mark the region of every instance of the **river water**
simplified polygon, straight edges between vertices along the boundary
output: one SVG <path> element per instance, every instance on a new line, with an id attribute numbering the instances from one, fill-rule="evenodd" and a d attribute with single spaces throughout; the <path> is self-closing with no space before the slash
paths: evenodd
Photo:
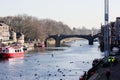
<path id="1" fill-rule="evenodd" d="M 0 80 L 79 80 L 79 77 L 86 71 L 92 67 L 92 63 L 93 59 L 97 58 L 101 58 L 103 53 L 101 53 L 98 47 L 99 44 L 96 42 L 95 41 L 94 45 L 88 45 L 88 41 L 86 40 L 82 40 L 78 41 L 74 41 L 70 43 L 68 43 L 66 44 L 72 47 L 63 47 L 55 48 L 55 47 L 40 49 L 42 48 L 38 48 L 30 52 L 26 52 L 25 56 L 21 58 L 11 58 L 6 60 L 0 59 Z"/>

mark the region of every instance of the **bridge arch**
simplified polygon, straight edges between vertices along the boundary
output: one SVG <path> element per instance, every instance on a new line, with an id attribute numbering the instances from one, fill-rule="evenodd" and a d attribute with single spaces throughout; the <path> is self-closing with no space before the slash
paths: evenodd
<path id="1" fill-rule="evenodd" d="M 98 37 L 98 35 L 93 36 L 91 35 L 52 35 L 48 36 L 45 40 L 45 45 L 47 48 L 47 41 L 49 38 L 53 38 L 55 41 L 55 47 L 60 47 L 60 41 L 66 38 L 76 38 L 74 37 L 79 38 L 83 38 L 88 40 L 89 45 L 93 45 L 93 42 L 96 37 Z"/>
<path id="2" fill-rule="evenodd" d="M 50 39 L 51 38 L 55 40 L 55 47 L 60 47 L 59 44 L 60 46 L 60 41 L 58 35 L 51 35 L 46 38 L 44 44 L 45 42 L 45 46 L 46 48 L 48 44 L 47 43 L 48 39 Z"/>
<path id="3" fill-rule="evenodd" d="M 55 45 L 56 43 L 56 42 L 55 38 L 46 38 L 44 43 L 45 43 L 46 46 L 57 46 Z M 48 43 L 48 41 L 49 41 L 49 42 Z M 52 41 L 52 42 L 51 43 L 51 41 Z"/>

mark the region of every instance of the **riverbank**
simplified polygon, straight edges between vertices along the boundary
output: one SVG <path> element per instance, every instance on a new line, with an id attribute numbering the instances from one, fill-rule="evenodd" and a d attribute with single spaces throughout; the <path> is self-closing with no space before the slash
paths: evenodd
<path id="1" fill-rule="evenodd" d="M 33 50 L 34 48 L 34 43 L 23 43 L 25 44 L 20 44 L 25 48 L 26 48 L 27 51 Z M 1 42 L 0 44 L 10 45 L 11 44 L 16 44 L 18 42 L 8 41 L 3 41 L 5 42 Z"/>
<path id="2" fill-rule="evenodd" d="M 110 73 L 109 79 L 110 78 L 109 80 L 120 80 L 120 75 L 119 77 L 120 71 L 120 55 L 117 55 L 113 57 L 117 58 L 118 62 L 118 63 L 115 64 L 113 63 L 108 64 L 110 65 L 104 66 L 103 65 L 101 62 L 96 68 L 96 70 L 95 70 L 93 75 L 88 79 L 86 80 L 107 80 L 107 78 L 106 74 L 109 69 Z"/>

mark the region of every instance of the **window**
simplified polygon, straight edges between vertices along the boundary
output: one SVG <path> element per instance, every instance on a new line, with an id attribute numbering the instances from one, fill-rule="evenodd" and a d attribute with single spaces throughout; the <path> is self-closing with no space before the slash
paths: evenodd
<path id="1" fill-rule="evenodd" d="M 5 53 L 5 50 L 2 50 L 3 53 Z"/>

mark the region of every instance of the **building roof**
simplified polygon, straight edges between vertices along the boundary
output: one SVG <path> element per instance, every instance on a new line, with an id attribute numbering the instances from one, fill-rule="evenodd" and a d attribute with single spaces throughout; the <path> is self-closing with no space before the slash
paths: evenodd
<path id="1" fill-rule="evenodd" d="M 0 26 L 4 26 L 9 27 L 7 24 L 0 22 Z"/>

